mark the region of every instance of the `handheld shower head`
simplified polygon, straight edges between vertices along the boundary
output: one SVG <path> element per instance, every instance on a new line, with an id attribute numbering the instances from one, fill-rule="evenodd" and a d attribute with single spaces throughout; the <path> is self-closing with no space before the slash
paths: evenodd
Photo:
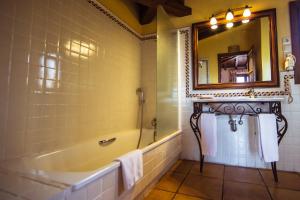
<path id="1" fill-rule="evenodd" d="M 140 131 L 139 138 L 137 146 L 137 150 L 139 148 L 141 141 L 143 129 L 143 106 L 145 105 L 143 105 L 145 101 L 144 98 L 144 92 L 142 88 L 137 88 L 136 91 L 136 93 L 139 97 L 139 114 L 140 118 L 139 119 L 141 120 L 138 120 L 140 124 Z"/>
<path id="2" fill-rule="evenodd" d="M 145 101 L 144 96 L 144 92 L 142 88 L 137 88 L 136 90 L 136 94 L 139 95 L 139 104 L 142 105 Z"/>
<path id="3" fill-rule="evenodd" d="M 143 92 L 142 88 L 137 88 L 136 91 L 137 94 Z"/>

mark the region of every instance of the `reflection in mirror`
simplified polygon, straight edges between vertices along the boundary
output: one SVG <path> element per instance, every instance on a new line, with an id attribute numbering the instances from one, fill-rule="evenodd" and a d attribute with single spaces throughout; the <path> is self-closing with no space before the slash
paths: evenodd
<path id="1" fill-rule="evenodd" d="M 206 59 L 200 59 L 198 65 L 198 70 L 199 74 L 198 79 L 198 83 L 204 84 L 208 84 L 209 83 L 209 79 L 208 70 L 209 72 L 208 64 L 208 60 Z"/>
<path id="2" fill-rule="evenodd" d="M 245 21 L 242 15 L 236 15 L 232 21 L 233 27 L 227 28 L 228 20 L 222 18 L 217 20 L 218 25 L 216 29 L 211 26 L 210 21 L 201 22 L 193 24 L 193 65 L 193 88 L 198 89 L 240 88 L 259 87 L 276 87 L 279 83 L 279 75 L 277 49 L 276 18 L 276 9 L 271 9 L 252 13 L 251 17 L 244 23 Z"/>
<path id="3" fill-rule="evenodd" d="M 270 22 L 268 17 L 261 17 L 253 20 L 246 24 L 240 23 L 236 23 L 234 27 L 230 29 L 225 28 L 225 27 L 217 32 L 208 28 L 207 30 L 199 32 L 198 51 L 199 62 L 198 79 L 199 84 L 216 83 L 240 83 L 262 81 L 271 81 L 271 69 L 270 46 L 270 32 L 269 27 Z M 207 63 L 211 65 L 208 67 Z"/>

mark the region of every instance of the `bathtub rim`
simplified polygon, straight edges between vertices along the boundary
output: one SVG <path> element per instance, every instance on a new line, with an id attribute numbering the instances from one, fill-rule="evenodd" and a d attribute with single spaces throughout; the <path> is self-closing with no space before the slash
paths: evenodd
<path id="1" fill-rule="evenodd" d="M 92 175 L 87 177 L 83 179 L 78 182 L 74 183 L 71 187 L 71 189 L 73 192 L 82 188 L 86 185 L 94 181 L 100 177 L 104 176 L 108 174 L 114 170 L 121 166 L 120 162 L 115 160 L 108 164 L 98 169 L 97 172 L 93 173 Z M 147 153 L 159 146 L 178 136 L 182 134 L 182 132 L 181 130 L 177 130 L 171 134 L 147 146 L 142 149 L 141 148 L 143 155 L 146 153 Z"/>

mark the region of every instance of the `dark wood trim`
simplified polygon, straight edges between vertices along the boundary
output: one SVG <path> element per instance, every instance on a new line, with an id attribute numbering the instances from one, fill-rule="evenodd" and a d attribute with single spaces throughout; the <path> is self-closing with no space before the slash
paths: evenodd
<path id="1" fill-rule="evenodd" d="M 149 23 L 154 20 L 155 17 L 157 13 L 157 8 L 160 4 L 168 14 L 171 15 L 178 17 L 182 17 L 187 16 L 192 14 L 192 10 L 191 8 L 184 5 L 184 0 L 154 0 L 156 1 L 150 0 L 130 0 L 133 2 L 137 5 L 137 7 L 139 14 L 139 21 L 141 25 L 144 25 Z"/>
<path id="2" fill-rule="evenodd" d="M 193 65 L 192 69 L 193 79 L 193 90 L 212 89 L 240 88 L 259 87 L 279 87 L 279 79 L 278 56 L 277 32 L 276 21 L 276 9 L 270 9 L 266 10 L 257 12 L 253 12 L 249 19 L 252 20 L 256 18 L 269 17 L 270 21 L 270 44 L 271 53 L 270 51 L 272 74 L 271 72 L 271 77 L 272 81 L 258 81 L 251 83 L 228 83 L 206 84 L 198 84 L 198 69 L 197 65 L 198 61 L 198 29 L 210 28 L 209 21 L 197 23 L 192 24 L 192 53 Z M 243 19 L 241 15 L 234 17 L 233 22 L 239 22 Z M 218 20 L 219 24 L 223 24 L 227 21 L 223 18 Z"/>
<path id="3" fill-rule="evenodd" d="M 297 60 L 295 68 L 295 84 L 300 84 L 300 29 L 300 1 L 294 1 L 289 3 L 290 17 L 291 32 L 292 52 L 296 59 Z"/>

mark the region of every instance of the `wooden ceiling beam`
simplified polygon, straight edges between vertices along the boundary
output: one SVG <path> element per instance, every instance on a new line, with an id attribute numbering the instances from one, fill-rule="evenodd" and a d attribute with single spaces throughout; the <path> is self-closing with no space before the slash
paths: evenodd
<path id="1" fill-rule="evenodd" d="M 163 5 L 163 6 L 167 13 L 178 17 L 182 17 L 187 16 L 192 14 L 192 10 L 191 8 L 184 5 L 185 4 L 180 3 L 177 1 L 166 1 Z"/>
<path id="2" fill-rule="evenodd" d="M 167 13 L 174 16 L 181 17 L 189 15 L 191 15 L 192 11 L 192 9 L 191 8 L 184 5 L 184 0 L 131 0 L 138 5 L 139 11 L 139 20 L 140 24 L 144 25 L 150 23 L 155 17 L 157 12 L 157 8 L 159 5 L 163 6 L 163 7 Z"/>
<path id="3" fill-rule="evenodd" d="M 139 20 L 140 24 L 143 25 L 151 23 L 156 16 L 157 11 L 156 8 L 151 7 L 147 7 L 142 9 L 144 11 L 140 11 L 140 15 Z"/>
<path id="4" fill-rule="evenodd" d="M 168 0 L 132 0 L 132 1 L 141 5 L 143 5 L 149 7 L 156 8 L 159 4 L 163 4 Z"/>

